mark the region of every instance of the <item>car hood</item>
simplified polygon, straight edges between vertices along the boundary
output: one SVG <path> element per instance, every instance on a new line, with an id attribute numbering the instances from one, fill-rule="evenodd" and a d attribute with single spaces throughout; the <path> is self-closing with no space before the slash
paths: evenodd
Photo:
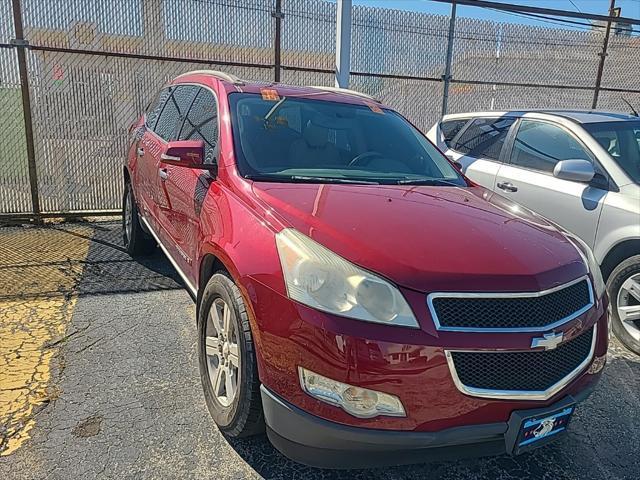
<path id="1" fill-rule="evenodd" d="M 263 183 L 253 183 L 253 192 L 264 202 L 269 213 L 279 219 L 284 227 L 293 227 L 355 264 L 385 276 L 401 286 L 425 292 L 438 291 L 534 291 L 546 289 L 574 279 L 588 272 L 575 246 L 552 225 L 541 217 L 481 187 L 382 186 L 354 185 Z"/>

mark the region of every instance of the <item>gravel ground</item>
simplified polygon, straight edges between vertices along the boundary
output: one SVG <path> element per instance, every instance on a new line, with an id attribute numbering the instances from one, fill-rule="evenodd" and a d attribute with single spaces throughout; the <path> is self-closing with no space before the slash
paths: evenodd
<path id="1" fill-rule="evenodd" d="M 640 359 L 614 343 L 602 382 L 589 400 L 578 408 L 568 436 L 553 445 L 516 458 L 502 457 L 370 470 L 348 471 L 319 470 L 294 464 L 275 451 L 264 436 L 235 442 L 224 438 L 216 429 L 206 410 L 197 369 L 194 305 L 186 292 L 180 289 L 167 261 L 158 254 L 143 265 L 131 263 L 117 247 L 117 225 L 97 229 L 91 237 L 85 268 L 73 288 L 79 292 L 64 337 L 55 343 L 57 349 L 50 381 L 57 394 L 35 410 L 30 438 L 9 455 L 0 457 L 0 478 L 14 479 L 169 478 L 235 479 L 256 478 L 283 479 L 416 479 L 636 479 L 640 478 L 640 433 L 636 427 L 640 424 Z"/>

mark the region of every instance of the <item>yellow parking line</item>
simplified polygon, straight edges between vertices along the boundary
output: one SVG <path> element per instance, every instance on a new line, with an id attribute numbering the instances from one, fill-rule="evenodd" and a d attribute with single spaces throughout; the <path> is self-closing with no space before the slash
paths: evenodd
<path id="1" fill-rule="evenodd" d="M 39 407 L 56 398 L 57 390 L 51 381 L 57 344 L 63 339 L 76 302 L 74 291 L 82 273 L 82 263 L 87 257 L 90 240 L 52 229 L 13 228 L 0 230 L 0 452 L 0 456 L 12 453 L 28 439 L 35 424 L 35 415 Z M 75 229 L 90 238 L 92 229 L 78 227 Z"/>

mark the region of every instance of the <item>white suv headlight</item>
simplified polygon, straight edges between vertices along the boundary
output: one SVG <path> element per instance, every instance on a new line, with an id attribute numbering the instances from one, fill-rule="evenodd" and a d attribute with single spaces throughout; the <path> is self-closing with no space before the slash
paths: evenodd
<path id="1" fill-rule="evenodd" d="M 420 328 L 411 309 L 398 289 L 383 278 L 360 268 L 294 229 L 284 229 L 276 235 L 276 242 L 289 298 L 308 306 L 330 313 L 360 320 L 385 324 Z"/>

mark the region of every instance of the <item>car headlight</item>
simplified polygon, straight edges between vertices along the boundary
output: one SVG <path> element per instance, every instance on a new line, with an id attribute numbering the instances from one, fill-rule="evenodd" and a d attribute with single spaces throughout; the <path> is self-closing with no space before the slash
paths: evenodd
<path id="1" fill-rule="evenodd" d="M 564 232 L 567 237 L 573 242 L 577 249 L 581 254 L 593 279 L 593 285 L 596 297 L 598 299 L 602 298 L 606 290 L 606 286 L 599 265 L 591 248 L 581 239 L 574 235 L 567 232 Z"/>
<path id="2" fill-rule="evenodd" d="M 311 307 L 330 313 L 355 319 L 385 324 L 420 328 L 411 309 L 398 289 L 383 278 L 364 270 L 349 262 L 313 240 L 294 229 L 284 229 L 276 235 L 276 242 L 289 298 Z"/>

